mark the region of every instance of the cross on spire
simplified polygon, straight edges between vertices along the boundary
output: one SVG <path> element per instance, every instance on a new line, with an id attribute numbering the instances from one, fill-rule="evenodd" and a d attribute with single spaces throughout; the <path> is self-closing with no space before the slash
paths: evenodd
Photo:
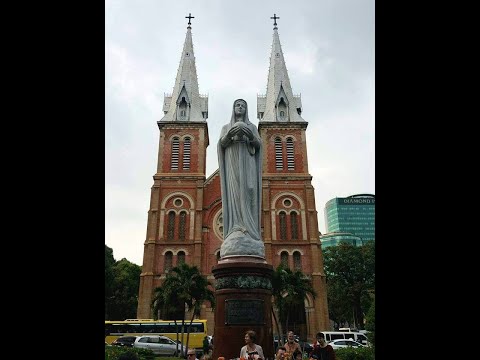
<path id="1" fill-rule="evenodd" d="M 191 13 L 189 13 L 189 16 L 184 17 L 189 19 L 188 25 L 190 25 L 186 28 L 191 29 L 191 19 L 195 17 L 191 16 Z"/>
<path id="2" fill-rule="evenodd" d="M 277 24 L 276 19 L 280 19 L 280 17 L 276 17 L 276 14 L 273 15 L 275 16 L 270 18 L 273 19 L 274 19 L 274 29 L 277 29 Z"/>

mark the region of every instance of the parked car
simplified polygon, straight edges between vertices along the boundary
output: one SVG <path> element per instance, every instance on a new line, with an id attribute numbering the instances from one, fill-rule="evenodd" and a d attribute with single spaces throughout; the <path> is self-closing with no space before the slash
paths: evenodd
<path id="1" fill-rule="evenodd" d="M 186 347 L 179 343 L 178 346 L 178 354 L 177 351 L 177 343 L 169 338 L 165 336 L 157 335 L 144 335 L 140 336 L 137 336 L 133 345 L 134 348 L 138 348 L 149 349 L 156 355 L 177 356 L 181 353 L 182 349 L 186 354 Z"/>
<path id="2" fill-rule="evenodd" d="M 363 347 L 363 345 L 353 340 L 349 339 L 336 339 L 338 340 L 333 340 L 328 343 L 328 344 L 332 346 L 333 349 L 345 348 L 350 347 Z"/>
<path id="3" fill-rule="evenodd" d="M 112 342 L 112 345 L 126 347 L 133 347 L 133 343 L 135 342 L 137 336 L 123 336 L 118 338 Z"/>
<path id="4" fill-rule="evenodd" d="M 325 336 L 325 340 L 328 342 L 339 339 L 350 339 L 360 343 L 367 346 L 368 340 L 367 336 L 363 333 L 359 332 L 336 331 L 335 331 L 322 331 Z"/>

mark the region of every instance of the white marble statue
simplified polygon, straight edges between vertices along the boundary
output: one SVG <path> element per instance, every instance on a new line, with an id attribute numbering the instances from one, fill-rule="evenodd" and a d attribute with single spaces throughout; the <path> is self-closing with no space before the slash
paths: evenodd
<path id="1" fill-rule="evenodd" d="M 256 126 L 249 121 L 246 101 L 238 98 L 234 103 L 230 122 L 223 126 L 218 144 L 218 155 L 221 186 L 224 241 L 220 250 L 220 257 L 253 255 L 265 258 L 265 251 L 260 232 L 262 176 L 262 153 L 261 140 Z"/>

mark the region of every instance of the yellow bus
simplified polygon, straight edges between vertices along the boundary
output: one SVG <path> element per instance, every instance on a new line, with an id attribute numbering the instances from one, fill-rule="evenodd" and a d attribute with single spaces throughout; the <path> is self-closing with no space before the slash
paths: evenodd
<path id="1" fill-rule="evenodd" d="M 135 319 L 127 319 L 123 321 L 105 321 L 105 341 L 110 344 L 116 339 L 121 336 L 134 336 L 148 334 L 164 335 L 175 341 L 177 337 L 175 323 L 173 320 Z M 207 336 L 207 320 L 194 319 L 190 328 L 189 347 L 201 349 L 202 347 L 204 337 Z M 177 324 L 179 335 L 179 339 L 185 346 L 187 340 L 186 335 L 190 320 L 185 320 L 184 338 L 182 342 L 181 335 L 181 320 L 177 320 Z"/>

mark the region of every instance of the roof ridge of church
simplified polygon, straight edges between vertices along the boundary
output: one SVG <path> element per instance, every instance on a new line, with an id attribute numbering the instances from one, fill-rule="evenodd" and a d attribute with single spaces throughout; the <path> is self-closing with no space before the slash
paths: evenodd
<path id="1" fill-rule="evenodd" d="M 213 181 L 216 176 L 219 176 L 219 168 L 218 168 L 205 180 L 204 185 L 205 186 L 209 184 Z"/>

